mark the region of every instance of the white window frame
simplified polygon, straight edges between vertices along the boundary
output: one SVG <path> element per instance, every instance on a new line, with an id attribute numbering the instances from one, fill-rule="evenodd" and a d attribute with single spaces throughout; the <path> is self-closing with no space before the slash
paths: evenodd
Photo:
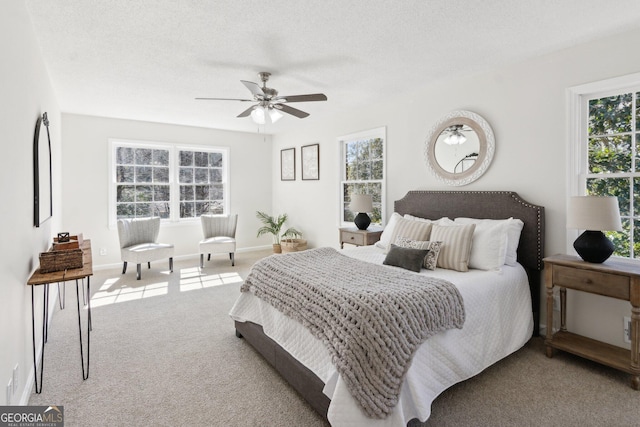
<path id="1" fill-rule="evenodd" d="M 588 103 L 589 99 L 596 99 L 631 92 L 640 92 L 640 72 L 628 75 L 572 87 L 567 89 L 567 110 L 568 122 L 567 137 L 569 142 L 567 146 L 567 157 L 568 161 L 567 174 L 567 193 L 565 212 L 568 208 L 569 197 L 586 195 L 586 183 L 588 172 L 588 145 L 583 142 L 587 140 Z M 573 252 L 573 243 L 582 230 L 567 229 L 566 249 L 569 254 Z"/>
<path id="2" fill-rule="evenodd" d="M 345 144 L 349 142 L 362 139 L 381 138 L 383 142 L 383 177 L 381 181 L 381 226 L 386 225 L 386 192 L 387 162 L 386 158 L 387 154 L 387 145 L 386 126 L 381 127 L 341 136 L 337 138 L 339 145 L 339 167 L 338 212 L 338 223 L 340 227 L 354 226 L 354 222 L 347 222 L 343 221 L 344 200 L 344 184 L 352 181 L 347 181 L 344 167 L 346 160 Z"/>
<path id="3" fill-rule="evenodd" d="M 201 145 L 188 145 L 171 143 L 118 139 L 109 139 L 108 167 L 109 171 L 108 211 L 109 228 L 115 228 L 117 223 L 116 199 L 117 193 L 116 171 L 115 164 L 117 147 L 124 147 L 158 149 L 169 150 L 170 215 L 168 219 L 161 219 L 164 224 L 187 224 L 199 222 L 199 217 L 187 218 L 179 218 L 180 195 L 179 172 L 179 151 L 219 152 L 223 153 L 223 167 L 222 180 L 224 187 L 224 193 L 223 216 L 230 213 L 230 185 L 229 181 L 230 171 L 230 153 L 229 147 Z"/>

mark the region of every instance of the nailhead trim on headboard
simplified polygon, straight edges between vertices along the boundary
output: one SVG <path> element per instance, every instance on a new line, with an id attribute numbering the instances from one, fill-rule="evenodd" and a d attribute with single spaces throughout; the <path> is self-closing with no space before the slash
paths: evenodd
<path id="1" fill-rule="evenodd" d="M 445 216 L 452 218 L 463 216 L 469 217 L 498 219 L 512 217 L 521 219 L 525 224 L 521 237 L 521 247 L 518 252 L 518 259 L 526 267 L 538 270 L 543 270 L 544 244 L 544 207 L 533 204 L 522 199 L 517 193 L 510 191 L 435 191 L 418 190 L 409 192 L 401 199 L 395 201 L 395 211 L 401 214 L 409 213 L 416 216 L 433 219 Z M 534 230 L 530 228 L 533 224 Z M 535 256 L 529 253 L 534 252 Z"/>

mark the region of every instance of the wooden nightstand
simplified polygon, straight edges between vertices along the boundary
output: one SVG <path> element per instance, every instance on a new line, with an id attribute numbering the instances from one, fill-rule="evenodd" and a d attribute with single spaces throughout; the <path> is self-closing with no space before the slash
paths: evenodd
<path id="1" fill-rule="evenodd" d="M 354 227 L 347 227 L 343 228 L 340 228 L 340 246 L 343 248 L 344 243 L 352 244 L 358 246 L 364 246 L 371 245 L 380 240 L 383 229 L 376 227 L 370 227 L 366 230 L 361 230 Z"/>
<path id="2" fill-rule="evenodd" d="M 588 263 L 575 256 L 565 255 L 556 255 L 545 258 L 545 282 L 547 298 L 547 329 L 545 343 L 547 357 L 552 357 L 554 349 L 563 350 L 631 374 L 631 386 L 637 391 L 640 387 L 640 262 L 628 259 L 612 258 L 601 264 Z M 575 334 L 566 330 L 566 288 L 610 297 L 627 301 L 631 303 L 631 351 Z M 553 321 L 553 286 L 560 286 L 560 309 L 561 323 L 560 330 L 553 335 L 552 329 Z"/>

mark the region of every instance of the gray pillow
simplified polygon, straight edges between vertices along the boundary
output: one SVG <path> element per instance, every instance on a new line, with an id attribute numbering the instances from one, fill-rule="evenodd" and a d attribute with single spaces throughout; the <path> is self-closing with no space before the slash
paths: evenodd
<path id="1" fill-rule="evenodd" d="M 426 249 L 403 248 L 391 243 L 389 251 L 382 264 L 400 267 L 415 272 L 419 272 L 422 267 L 425 257 L 430 250 Z"/>
<path id="2" fill-rule="evenodd" d="M 429 251 L 424 260 L 424 268 L 431 270 L 435 270 L 436 268 L 438 256 L 443 242 L 437 241 L 417 241 L 410 239 L 402 237 L 397 237 L 395 243 L 397 246 L 405 248 L 424 249 L 428 249 Z"/>

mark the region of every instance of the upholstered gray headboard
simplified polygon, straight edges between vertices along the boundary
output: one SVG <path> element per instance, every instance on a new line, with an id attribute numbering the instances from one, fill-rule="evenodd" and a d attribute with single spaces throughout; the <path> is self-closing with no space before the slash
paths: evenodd
<path id="1" fill-rule="evenodd" d="M 544 207 L 532 204 L 522 199 L 517 193 L 508 191 L 410 191 L 402 199 L 395 201 L 395 211 L 403 215 L 408 214 L 430 219 L 437 219 L 445 216 L 450 218 L 463 217 L 498 219 L 503 219 L 511 217 L 521 219 L 524 223 L 518 250 L 518 261 L 525 267 L 537 270 L 543 269 L 544 229 Z"/>
<path id="2" fill-rule="evenodd" d="M 410 191 L 402 199 L 395 201 L 395 211 L 402 215 L 407 214 L 429 219 L 465 217 L 496 219 L 505 219 L 511 217 L 521 219 L 524 223 L 518 250 L 518 260 L 525 268 L 529 277 L 534 315 L 537 334 L 539 315 L 540 278 L 539 272 L 543 269 L 544 245 L 544 207 L 532 204 L 522 199 L 517 193 L 509 191 Z"/>

